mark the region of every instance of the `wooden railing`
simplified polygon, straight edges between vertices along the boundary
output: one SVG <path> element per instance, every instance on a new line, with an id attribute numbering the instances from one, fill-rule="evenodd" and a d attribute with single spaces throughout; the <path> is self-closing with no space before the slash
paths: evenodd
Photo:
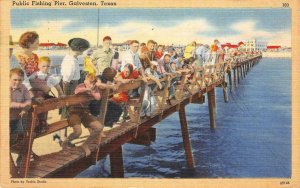
<path id="1" fill-rule="evenodd" d="M 181 74 L 177 73 L 169 74 L 159 81 L 165 82 L 165 87 L 161 90 L 154 89 L 153 95 L 157 102 L 156 112 L 161 113 L 161 118 L 169 95 L 169 89 L 172 79 L 176 78 L 180 80 L 179 84 L 176 86 L 175 95 L 175 99 L 178 101 L 182 100 L 186 95 L 186 91 L 191 96 L 199 91 L 202 96 L 204 89 L 216 82 L 225 82 L 225 76 L 231 69 L 235 69 L 238 64 L 236 60 L 232 59 L 225 62 L 219 62 L 215 65 L 211 65 L 197 68 L 193 68 L 193 70 L 184 70 Z M 27 177 L 30 165 L 30 158 L 32 151 L 32 147 L 34 139 L 51 134 L 52 133 L 65 128 L 69 126 L 67 119 L 60 120 L 48 125 L 48 129 L 46 133 L 36 134 L 34 131 L 36 127 L 38 114 L 65 107 L 87 102 L 94 99 L 89 94 L 81 93 L 81 94 L 46 100 L 37 105 L 33 105 L 29 113 L 29 114 L 26 132 L 22 144 L 22 149 L 21 151 L 22 159 L 20 171 L 20 177 Z M 133 80 L 129 83 L 120 85 L 116 91 L 113 91 L 109 89 L 101 90 L 101 101 L 99 120 L 103 125 L 105 118 L 110 95 L 125 91 L 129 91 L 137 88 L 141 88 L 139 98 L 135 99 L 130 99 L 128 103 L 128 110 L 131 122 L 136 123 L 140 123 L 140 114 L 141 110 L 146 87 L 156 83 L 152 80 L 145 83 L 143 80 L 137 79 L 138 80 Z M 248 61 L 256 57 L 246 60 L 241 58 L 240 60 Z"/>

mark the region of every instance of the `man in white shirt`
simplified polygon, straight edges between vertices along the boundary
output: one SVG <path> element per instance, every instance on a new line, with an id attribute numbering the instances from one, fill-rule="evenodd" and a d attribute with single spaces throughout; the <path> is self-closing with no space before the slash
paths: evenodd
<path id="1" fill-rule="evenodd" d="M 134 69 L 139 70 L 142 66 L 138 53 L 137 54 L 139 47 L 139 42 L 136 40 L 132 40 L 130 43 L 130 49 L 129 49 L 125 52 L 123 54 L 121 58 L 121 70 L 123 70 L 125 65 L 128 64 L 132 64 Z"/>
<path id="2" fill-rule="evenodd" d="M 70 40 L 69 40 L 68 44 L 70 48 L 70 50 L 66 56 L 64 58 L 61 65 L 61 73 L 63 81 L 63 88 L 65 95 L 69 95 L 74 94 L 74 91 L 77 85 L 80 78 L 80 69 L 78 60 L 78 56 L 83 54 L 82 53 L 89 48 L 89 43 L 87 40 L 80 38 L 74 38 Z"/>
<path id="3" fill-rule="evenodd" d="M 140 60 L 138 53 L 137 54 L 139 47 L 139 43 L 137 40 L 134 40 L 130 41 L 130 49 L 124 52 L 121 58 L 121 71 L 123 71 L 125 65 L 130 64 L 132 65 L 134 70 L 138 71 L 145 83 L 146 81 L 147 83 L 147 78 L 145 75 L 144 69 Z M 132 97 L 138 96 L 137 95 L 137 89 L 136 89 L 129 91 L 129 96 Z"/>

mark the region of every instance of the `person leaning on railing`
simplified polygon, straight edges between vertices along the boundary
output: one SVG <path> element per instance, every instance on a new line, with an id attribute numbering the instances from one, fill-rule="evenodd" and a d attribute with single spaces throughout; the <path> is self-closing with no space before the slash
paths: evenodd
<path id="1" fill-rule="evenodd" d="M 103 71 L 102 75 L 101 75 L 97 77 L 98 79 L 96 85 L 101 89 L 109 89 L 116 90 L 121 83 L 114 83 L 114 78 L 116 74 L 116 72 L 113 68 L 109 67 L 106 67 Z M 118 121 L 122 113 L 122 107 L 118 104 L 111 100 L 109 100 L 107 106 L 105 120 L 104 122 L 104 126 L 112 127 L 114 123 Z M 89 107 L 90 111 L 91 114 L 97 117 L 100 113 L 100 109 L 102 101 L 103 100 L 95 100 L 90 103 Z"/>
<path id="2" fill-rule="evenodd" d="M 75 145 L 71 143 L 71 141 L 78 138 L 82 134 L 81 123 L 86 127 L 90 129 L 90 134 L 86 141 L 80 146 L 85 152 L 86 156 L 91 154 L 88 144 L 92 142 L 95 139 L 99 140 L 101 136 L 100 132 L 101 133 L 103 129 L 103 125 L 93 116 L 90 114 L 89 107 L 89 102 L 85 102 L 87 103 L 82 103 L 78 105 L 72 106 L 68 109 L 70 114 L 68 119 L 69 125 L 73 128 L 73 132 L 64 140 L 62 144 L 62 148 L 65 149 L 69 147 L 75 147 Z M 75 90 L 75 94 L 82 93 L 87 93 L 90 95 L 92 95 L 95 100 L 100 100 L 101 98 L 99 89 L 96 84 L 97 80 L 95 74 L 87 74 L 85 78 L 84 83 L 78 85 Z"/>
<path id="3" fill-rule="evenodd" d="M 51 61 L 49 57 L 44 56 L 39 58 L 39 62 L 38 67 L 39 67 L 39 71 L 33 73 L 29 78 L 30 83 L 32 87 L 32 91 L 34 95 L 33 99 L 35 103 L 39 103 L 47 99 L 54 98 L 54 96 L 49 95 L 52 87 L 56 88 L 59 97 L 63 97 L 65 95 L 64 94 L 60 86 L 61 77 L 56 75 L 51 75 L 49 69 L 50 71 L 50 67 Z M 48 128 L 47 118 L 48 116 L 48 112 L 46 112 L 38 114 L 38 121 L 37 125 L 36 130 L 37 133 L 41 133 L 45 132 Z"/>
<path id="4" fill-rule="evenodd" d="M 118 74 L 114 80 L 123 84 L 131 82 L 131 81 L 140 77 L 139 73 L 135 70 L 133 69 L 133 65 L 131 64 L 126 64 L 123 69 L 123 71 Z M 120 104 L 123 110 L 123 121 L 127 120 L 129 119 L 127 107 L 128 99 L 129 101 L 128 91 L 124 91 L 113 95 L 112 100 L 117 103 Z"/>
<path id="5" fill-rule="evenodd" d="M 16 143 L 21 136 L 25 132 L 26 128 L 27 118 L 27 113 L 28 111 L 31 107 L 31 97 L 28 90 L 22 82 L 23 82 L 24 78 L 24 72 L 19 68 L 14 68 L 10 70 L 10 121 L 9 125 L 10 135 L 10 146 L 11 146 Z M 21 156 L 19 152 L 18 154 L 17 163 L 17 167 L 19 167 L 21 160 Z"/>
<path id="6" fill-rule="evenodd" d="M 145 92 L 143 100 L 141 114 L 140 113 L 141 118 L 150 118 L 156 107 L 156 103 L 157 103 L 152 91 L 154 90 L 154 86 L 156 85 L 147 85 L 145 89 Z M 153 80 L 155 83 L 161 90 L 163 86 L 159 80 L 159 76 L 156 71 L 156 68 L 158 63 L 155 61 L 151 61 L 150 63 L 150 67 L 149 67 L 145 70 L 145 74 L 149 80 Z"/>
<path id="7" fill-rule="evenodd" d="M 73 38 L 68 41 L 68 44 L 70 48 L 69 52 L 67 53 L 62 62 L 61 67 L 61 73 L 63 81 L 63 90 L 65 95 L 70 95 L 74 94 L 75 89 L 78 84 L 78 80 L 80 79 L 80 70 L 78 56 L 83 54 L 83 52 L 89 48 L 89 43 L 87 40 L 80 38 Z M 63 119 L 67 117 L 67 111 L 65 107 L 61 114 Z"/>

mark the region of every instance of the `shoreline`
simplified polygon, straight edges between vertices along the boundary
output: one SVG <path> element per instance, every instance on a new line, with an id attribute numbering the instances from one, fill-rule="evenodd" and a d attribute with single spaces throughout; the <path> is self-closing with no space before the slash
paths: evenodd
<path id="1" fill-rule="evenodd" d="M 291 58 L 291 52 L 262 52 L 262 57 L 265 58 L 263 57 L 278 58 Z"/>
<path id="2" fill-rule="evenodd" d="M 63 49 L 57 50 L 59 49 L 49 50 L 42 50 L 40 49 L 33 52 L 40 56 L 64 56 L 68 53 L 69 49 Z M 262 52 L 262 57 L 280 58 L 291 58 L 291 52 Z M 14 48 L 14 53 L 17 53 L 20 49 L 21 48 Z"/>

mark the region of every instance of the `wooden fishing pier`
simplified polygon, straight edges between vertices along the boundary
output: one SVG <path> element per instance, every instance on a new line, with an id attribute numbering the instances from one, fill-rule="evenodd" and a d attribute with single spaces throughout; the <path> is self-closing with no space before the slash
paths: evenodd
<path id="1" fill-rule="evenodd" d="M 78 104 L 93 99 L 85 94 L 81 94 L 54 99 L 47 100 L 42 103 L 37 105 L 33 105 L 29 115 L 26 133 L 21 143 L 11 146 L 11 153 L 21 150 L 22 159 L 19 174 L 17 170 L 12 155 L 10 155 L 10 159 L 11 173 L 12 177 L 29 178 L 66 178 L 73 177 L 90 166 L 94 164 L 99 160 L 109 155 L 110 159 L 111 177 L 124 177 L 124 171 L 122 145 L 126 143 L 149 145 L 155 140 L 156 129 L 152 127 L 173 113 L 179 112 L 180 123 L 184 149 L 188 168 L 194 168 L 195 162 L 193 159 L 192 149 L 186 117 L 185 106 L 191 103 L 203 104 L 205 101 L 205 94 L 207 94 L 208 105 L 210 120 L 210 128 L 214 129 L 216 125 L 215 121 L 216 117 L 216 109 L 215 88 L 222 88 L 225 102 L 228 102 L 227 88 L 228 84 L 231 93 L 234 86 L 235 88 L 254 65 L 258 63 L 262 56 L 260 55 L 243 56 L 243 57 L 236 56 L 224 62 L 220 61 L 216 64 L 199 68 L 191 75 L 188 71 L 181 74 L 168 75 L 160 81 L 165 81 L 165 87 L 161 90 L 155 90 L 154 95 L 157 102 L 157 106 L 154 113 L 147 119 L 141 119 L 139 115 L 141 110 L 144 95 L 146 86 L 155 83 L 150 81 L 146 83 L 142 80 L 135 80 L 131 83 L 121 85 L 115 93 L 107 89 L 102 91 L 102 100 L 99 119 L 103 124 L 109 98 L 112 94 L 130 90 L 141 87 L 141 93 L 139 98 L 130 99 L 128 103 L 130 120 L 103 132 L 107 136 L 102 138 L 100 143 L 94 142 L 89 145 L 92 154 L 86 157 L 84 151 L 78 147 L 73 148 L 38 156 L 34 156 L 32 161 L 32 148 L 34 140 L 48 135 L 68 127 L 68 123 L 67 119 L 57 121 L 50 124 L 46 133 L 38 134 L 35 133 L 37 114 L 46 112 L 64 107 Z M 166 102 L 169 94 L 168 89 L 172 79 L 177 77 L 181 80 L 176 86 L 175 99 L 171 100 L 171 105 Z"/>

